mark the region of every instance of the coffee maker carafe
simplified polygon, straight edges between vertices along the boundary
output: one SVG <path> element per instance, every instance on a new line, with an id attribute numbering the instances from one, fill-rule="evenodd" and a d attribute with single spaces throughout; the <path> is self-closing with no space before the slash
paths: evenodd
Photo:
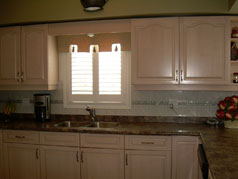
<path id="1" fill-rule="evenodd" d="M 49 121 L 50 119 L 50 94 L 35 94 L 34 97 L 34 104 L 35 118 L 36 120 L 42 122 Z"/>

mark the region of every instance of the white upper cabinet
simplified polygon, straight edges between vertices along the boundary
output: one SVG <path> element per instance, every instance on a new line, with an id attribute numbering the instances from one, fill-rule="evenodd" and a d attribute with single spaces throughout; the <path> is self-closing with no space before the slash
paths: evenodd
<path id="1" fill-rule="evenodd" d="M 22 27 L 22 39 L 21 43 L 22 51 L 22 70 L 23 80 L 24 84 L 47 84 L 47 36 L 48 26 L 46 25 L 40 25 L 38 26 L 28 26 Z"/>
<path id="2" fill-rule="evenodd" d="M 18 84 L 17 77 L 19 75 L 18 73 L 20 70 L 20 30 L 21 32 L 20 27 L 9 27 L 5 28 L 1 28 L 0 31 L 0 84 L 3 85 L 14 84 Z"/>
<path id="3" fill-rule="evenodd" d="M 58 61 L 57 54 L 56 41 L 55 37 L 48 35 L 48 25 L 31 25 L 33 26 L 14 27 L 0 28 L 0 44 L 1 42 L 0 51 L 0 90 L 48 90 L 55 89 L 58 82 Z"/>
<path id="4" fill-rule="evenodd" d="M 141 86 L 142 85 L 178 84 L 202 84 L 206 85 L 219 84 L 229 84 L 229 28 L 229 19 L 225 17 L 186 17 L 184 18 L 160 18 L 146 19 L 132 20 L 132 78 L 133 84 Z M 163 89 L 171 89 L 168 85 L 167 88 L 163 86 Z"/>
<path id="5" fill-rule="evenodd" d="M 228 70 L 229 65 L 228 48 L 229 40 L 229 35 L 228 28 L 229 30 L 228 19 L 225 17 L 187 17 L 185 18 L 181 18 L 180 43 L 181 50 L 180 53 L 180 83 L 187 84 L 223 84 L 228 82 L 229 71 Z"/>
<path id="6" fill-rule="evenodd" d="M 174 84 L 178 83 L 178 76 L 175 75 L 178 74 L 179 60 L 179 18 L 156 18 L 152 19 L 144 19 L 132 20 L 132 62 L 133 84 Z"/>

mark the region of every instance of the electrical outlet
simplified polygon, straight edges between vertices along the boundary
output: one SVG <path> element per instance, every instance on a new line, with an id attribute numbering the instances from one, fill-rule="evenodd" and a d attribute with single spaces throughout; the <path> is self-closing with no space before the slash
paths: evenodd
<path id="1" fill-rule="evenodd" d="M 169 99 L 169 108 L 171 109 L 178 108 L 178 100 L 176 99 Z"/>
<path id="2" fill-rule="evenodd" d="M 22 100 L 22 104 L 25 105 L 29 105 L 30 103 L 30 99 L 28 98 L 23 98 Z"/>

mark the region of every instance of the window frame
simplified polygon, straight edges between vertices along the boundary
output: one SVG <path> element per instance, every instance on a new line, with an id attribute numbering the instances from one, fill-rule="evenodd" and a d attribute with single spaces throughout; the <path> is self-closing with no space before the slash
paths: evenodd
<path id="1" fill-rule="evenodd" d="M 109 98 L 114 95 L 99 95 L 97 96 L 101 96 L 97 99 L 95 94 L 94 93 L 95 88 L 93 88 L 93 94 L 89 99 L 89 96 L 84 94 L 85 98 L 82 98 L 84 96 L 79 94 L 79 98 L 83 99 L 83 101 L 75 101 L 72 97 L 72 93 L 71 72 L 71 53 L 67 53 L 67 54 L 64 60 L 63 60 L 65 68 L 65 73 L 66 73 L 63 77 L 63 103 L 65 108 L 84 108 L 88 105 L 89 105 L 95 108 L 102 109 L 130 109 L 131 107 L 131 52 L 129 51 L 124 51 L 120 53 L 123 53 L 121 60 L 121 88 L 122 92 L 121 96 L 122 100 L 118 101 L 109 101 L 103 100 Z M 93 71 L 94 73 L 95 64 L 97 68 L 98 66 L 98 54 L 92 57 L 95 59 L 97 55 L 97 60 L 93 59 Z M 99 74 L 97 74 L 98 76 L 99 78 Z M 95 89 L 98 90 L 98 88 Z M 96 99 L 97 101 L 94 100 Z"/>

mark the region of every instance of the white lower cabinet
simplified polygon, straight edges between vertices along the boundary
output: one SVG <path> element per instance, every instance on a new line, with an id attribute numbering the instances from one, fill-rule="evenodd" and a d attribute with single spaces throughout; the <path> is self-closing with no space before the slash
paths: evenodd
<path id="1" fill-rule="evenodd" d="M 172 179 L 198 179 L 198 173 L 199 169 L 198 164 L 197 152 L 199 141 L 199 137 L 183 136 L 173 136 L 172 149 Z"/>
<path id="2" fill-rule="evenodd" d="M 39 149 L 39 145 L 25 144 L 5 143 L 4 146 L 4 163 L 6 168 L 5 171 L 6 179 L 40 179 L 40 168 Z"/>
<path id="3" fill-rule="evenodd" d="M 171 151 L 148 151 L 126 150 L 125 154 L 126 156 L 125 179 L 170 179 L 171 177 Z"/>
<path id="4" fill-rule="evenodd" d="M 199 173 L 197 154 L 197 150 L 199 142 L 199 137 L 185 136 L 158 136 L 136 135 L 125 135 L 99 134 L 86 134 L 55 132 L 46 132 L 26 131 L 4 130 L 2 135 L 0 130 L 0 157 L 3 156 L 3 163 L 1 159 L 0 164 L 3 164 L 2 170 L 5 171 L 0 173 L 0 179 L 93 179 L 170 179 L 199 179 Z"/>
<path id="5" fill-rule="evenodd" d="M 125 137 L 125 149 L 126 147 L 125 156 L 126 159 L 125 164 L 126 164 L 125 171 L 125 179 L 143 179 L 147 178 L 152 179 L 171 179 L 171 136 L 146 136 L 132 135 Z"/>
<path id="6" fill-rule="evenodd" d="M 80 152 L 78 147 L 72 147 L 46 146 L 42 146 L 40 147 L 41 161 L 41 179 L 80 179 Z"/>
<path id="7" fill-rule="evenodd" d="M 124 177 L 124 150 L 116 149 L 106 149 L 82 148 L 82 156 L 81 163 L 82 175 L 82 179 L 123 179 Z"/>
<path id="8" fill-rule="evenodd" d="M 41 179 L 80 179 L 80 153 L 79 144 L 80 140 L 79 138 L 79 134 L 75 133 L 52 132 L 41 132 L 40 135 L 40 141 L 41 147 L 40 145 L 41 163 Z"/>
<path id="9" fill-rule="evenodd" d="M 82 179 L 124 179 L 124 135 L 98 134 L 81 134 L 81 173 Z"/>

